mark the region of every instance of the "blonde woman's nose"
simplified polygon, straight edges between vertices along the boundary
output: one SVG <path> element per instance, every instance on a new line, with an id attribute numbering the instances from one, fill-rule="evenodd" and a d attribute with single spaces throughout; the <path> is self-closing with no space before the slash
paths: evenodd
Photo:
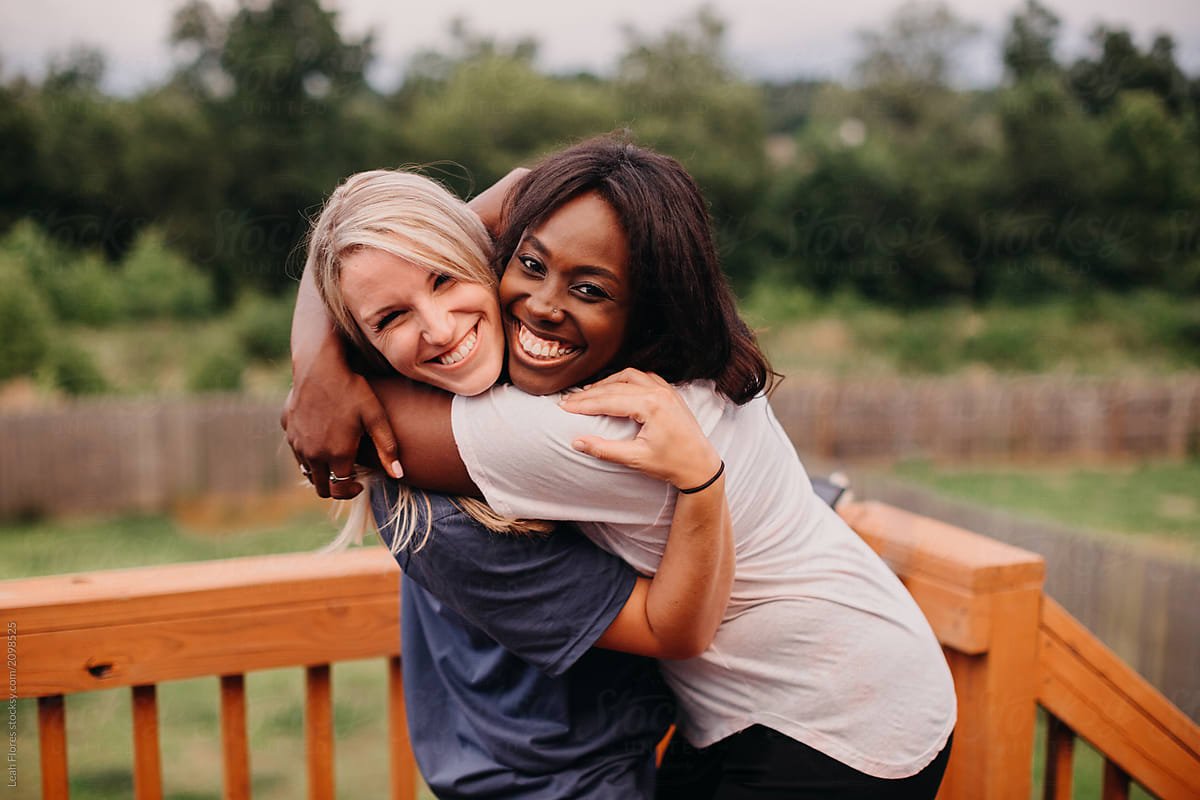
<path id="1" fill-rule="evenodd" d="M 423 335 L 429 343 L 439 346 L 452 344 L 455 331 L 453 315 L 436 303 L 422 310 Z"/>

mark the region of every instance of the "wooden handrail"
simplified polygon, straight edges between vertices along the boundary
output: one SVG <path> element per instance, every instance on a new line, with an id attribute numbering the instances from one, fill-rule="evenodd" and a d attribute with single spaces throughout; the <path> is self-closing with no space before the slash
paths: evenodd
<path id="1" fill-rule="evenodd" d="M 1053 600 L 1045 598 L 1039 632 L 1040 641 L 1038 702 L 1054 717 L 1089 742 L 1110 761 L 1151 792 L 1164 800 L 1200 798 L 1200 728 Z"/>
<path id="2" fill-rule="evenodd" d="M 22 663 L 19 697 L 46 696 L 204 676 L 234 674 L 260 669 L 399 655 L 398 566 L 383 548 L 366 548 L 332 555 L 292 554 L 44 577 L 0 582 L 0 608 L 16 623 Z"/>

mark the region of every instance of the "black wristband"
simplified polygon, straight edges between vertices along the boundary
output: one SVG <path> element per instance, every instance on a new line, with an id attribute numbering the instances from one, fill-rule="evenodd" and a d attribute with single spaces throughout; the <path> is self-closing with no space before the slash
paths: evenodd
<path id="1" fill-rule="evenodd" d="M 677 490 L 683 494 L 692 494 L 697 493 L 709 487 L 721 477 L 725 469 L 725 462 L 722 460 L 718 469 L 713 476 L 701 485 L 691 488 Z"/>

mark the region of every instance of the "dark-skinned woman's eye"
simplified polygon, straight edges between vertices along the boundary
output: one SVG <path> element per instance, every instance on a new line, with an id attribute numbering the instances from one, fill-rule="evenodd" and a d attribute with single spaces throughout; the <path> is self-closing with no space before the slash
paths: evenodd
<path id="1" fill-rule="evenodd" d="M 611 299 L 612 295 L 602 288 L 594 284 L 581 284 L 575 287 L 577 292 L 587 298 L 592 299 Z"/>
<path id="2" fill-rule="evenodd" d="M 519 256 L 518 260 L 527 273 L 538 277 L 544 273 L 544 268 L 538 260 L 528 256 Z"/>

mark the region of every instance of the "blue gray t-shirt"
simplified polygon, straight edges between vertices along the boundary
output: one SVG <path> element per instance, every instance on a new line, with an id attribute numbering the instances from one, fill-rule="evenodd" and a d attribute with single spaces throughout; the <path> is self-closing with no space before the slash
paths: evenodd
<path id="1" fill-rule="evenodd" d="M 626 564 L 595 546 L 568 524 L 543 537 L 489 533 L 445 497 L 430 494 L 433 532 L 418 552 L 404 551 L 396 557 L 405 574 L 402 586 L 402 650 L 406 707 L 414 752 L 424 778 L 439 798 L 652 798 L 654 783 L 654 747 L 674 718 L 674 702 L 651 659 L 591 648 L 628 599 L 637 575 Z M 384 526 L 395 498 L 395 482 L 387 481 L 386 500 L 376 493 L 372 509 L 386 543 L 392 534 Z"/>

